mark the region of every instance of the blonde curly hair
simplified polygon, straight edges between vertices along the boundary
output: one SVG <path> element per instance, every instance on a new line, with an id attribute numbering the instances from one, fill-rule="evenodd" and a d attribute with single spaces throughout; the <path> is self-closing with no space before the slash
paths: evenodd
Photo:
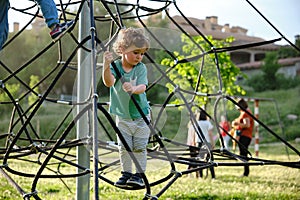
<path id="1" fill-rule="evenodd" d="M 113 50 L 114 50 L 116 54 L 121 55 L 123 51 L 129 48 L 129 47 L 133 45 L 139 48 L 144 48 L 147 50 L 148 50 L 150 46 L 150 42 L 148 37 L 146 37 L 143 29 L 139 28 L 134 28 L 130 27 L 130 28 L 120 30 L 116 41 L 115 42 L 113 46 Z"/>

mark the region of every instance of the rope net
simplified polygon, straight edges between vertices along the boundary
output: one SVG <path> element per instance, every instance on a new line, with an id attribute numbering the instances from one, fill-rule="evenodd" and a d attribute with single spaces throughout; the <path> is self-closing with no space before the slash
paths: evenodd
<path id="1" fill-rule="evenodd" d="M 57 4 L 61 22 L 74 18 L 75 24 L 59 40 L 50 40 L 43 37 L 41 29 L 34 41 L 44 44 L 42 49 L 34 49 L 21 60 L 13 61 L 23 53 L 12 55 L 7 53 L 17 49 L 28 49 L 22 42 L 22 36 L 28 34 L 26 29 L 31 23 L 40 18 L 39 9 L 34 2 L 28 8 L 10 7 L 15 12 L 19 12 L 31 17 L 26 26 L 18 32 L 13 34 L 5 44 L 0 54 L 1 59 L 0 64 L 0 111 L 2 115 L 10 113 L 9 119 L 1 119 L 0 148 L 1 172 L 25 199 L 39 199 L 48 197 L 41 197 L 37 191 L 39 182 L 43 179 L 58 179 L 64 184 L 64 178 L 85 176 L 93 171 L 90 167 L 79 163 L 76 156 L 76 148 L 84 146 L 91 154 L 91 160 L 98 163 L 98 171 L 93 175 L 113 186 L 120 171 L 116 134 L 122 136 L 113 119 L 107 111 L 107 89 L 101 84 L 102 56 L 103 52 L 110 48 L 118 31 L 127 26 L 138 26 L 144 28 L 151 41 L 151 48 L 144 61 L 148 67 L 150 84 L 147 91 L 152 109 L 152 121 L 147 123 L 151 131 L 148 148 L 148 164 L 156 163 L 154 168 L 148 168 L 143 177 L 146 187 L 136 188 L 124 188 L 128 190 L 145 190 L 145 199 L 158 199 L 180 176 L 215 166 L 230 166 L 281 165 L 287 167 L 300 168 L 300 161 L 279 161 L 253 157 L 249 150 L 247 157 L 239 156 L 234 149 L 226 149 L 219 129 L 219 116 L 238 105 L 235 97 L 224 92 L 224 77 L 221 72 L 225 66 L 220 66 L 219 55 L 235 50 L 271 44 L 282 39 L 293 45 L 275 28 L 281 37 L 273 40 L 235 46 L 216 46 L 209 37 L 202 33 L 180 10 L 175 1 L 147 1 L 130 3 L 113 1 L 78 1 L 68 0 Z M 91 148 L 93 144 L 93 136 L 90 125 L 86 137 L 78 138 L 76 134 L 76 126 L 82 117 L 88 115 L 90 121 L 95 99 L 94 91 L 89 91 L 85 99 L 80 101 L 77 98 L 78 50 L 89 52 L 95 51 L 94 62 L 95 75 L 98 83 L 97 112 L 97 159 L 92 160 L 95 150 Z M 195 112 L 202 110 L 201 103 L 206 102 L 213 112 L 207 114 L 218 131 L 216 142 L 220 141 L 214 150 L 210 148 L 197 122 Z M 86 2 L 91 8 L 91 30 L 96 30 L 95 35 L 91 34 L 78 40 L 79 17 Z M 277 134 L 255 116 L 249 113 L 256 123 L 274 137 L 283 143 L 285 147 L 299 155 L 299 151 L 290 144 L 281 136 Z M 190 146 L 186 144 L 187 124 L 189 120 L 202 142 L 201 147 Z M 197 40 L 193 37 L 172 18 L 168 11 L 171 7 L 177 10 L 184 21 L 199 36 Z M 170 29 L 148 26 L 145 19 L 152 18 L 154 21 L 156 16 L 163 16 L 177 29 Z M 21 184 L 12 178 L 11 174 L 31 178 L 32 182 L 30 192 L 23 189 Z M 153 180 L 148 180 L 147 173 L 154 173 L 166 167 L 170 171 Z M 31 163 L 29 171 L 22 171 L 10 164 L 13 159 L 24 165 Z M 183 40 L 189 43 L 193 48 L 192 56 L 182 51 Z M 152 194 L 151 187 L 162 183 L 166 184 L 158 193 Z M 189 77 L 188 70 L 197 70 L 198 76 Z M 182 65 L 186 66 L 186 77 L 179 73 Z M 211 91 L 202 82 L 203 80 L 215 86 Z M 179 119 L 169 115 L 170 110 L 178 112 Z M 172 125 L 173 133 L 165 133 L 166 127 Z M 135 166 L 139 165 L 134 155 L 130 154 Z M 62 95 L 70 89 L 74 93 L 70 96 Z M 157 57 L 163 57 L 165 62 L 157 63 Z M 239 142 L 227 132 L 234 142 Z M 92 50 L 88 44 L 96 44 Z M 82 81 L 91 84 L 90 79 Z M 164 102 L 158 101 L 164 97 Z M 250 7 L 256 8 L 249 2 Z M 83 108 L 78 111 L 77 106 Z M 198 152 L 194 156 L 191 152 Z"/>

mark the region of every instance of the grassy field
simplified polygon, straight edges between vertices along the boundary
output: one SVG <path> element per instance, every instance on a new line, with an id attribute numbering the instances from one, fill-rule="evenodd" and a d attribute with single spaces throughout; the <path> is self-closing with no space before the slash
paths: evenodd
<path id="1" fill-rule="evenodd" d="M 241 178 L 242 171 L 242 167 L 215 167 L 217 179 L 211 180 L 209 172 L 207 177 L 203 179 L 197 179 L 194 174 L 184 175 L 176 180 L 175 183 L 158 199 L 169 200 L 185 200 L 208 199 L 265 199 L 271 200 L 275 199 L 286 200 L 300 200 L 300 173 L 299 169 L 291 168 L 275 165 L 266 165 L 264 166 L 254 166 L 250 168 L 250 176 Z M 76 196 L 76 178 L 70 178 L 68 179 L 39 179 L 37 186 L 38 194 L 40 198 L 50 200 L 73 200 Z M 117 188 L 106 183 L 100 180 L 99 185 L 99 191 L 100 199 L 120 200 L 129 199 L 143 199 L 145 193 L 145 189 L 139 190 L 126 190 Z M 299 157 L 290 151 L 288 157 L 285 150 L 280 144 L 261 146 L 260 157 L 273 160 L 288 161 L 299 161 Z M 147 178 L 151 182 L 161 178 L 170 172 L 170 168 L 169 164 L 156 160 L 148 162 Z M 0 200 L 10 200 L 23 199 L 16 189 L 12 187 L 6 179 L 0 175 Z M 30 163 L 21 163 L 21 161 L 12 160 L 9 164 L 10 167 L 22 172 L 28 171 L 33 173 L 36 169 L 34 164 Z M 21 186 L 24 191 L 30 192 L 33 182 L 33 178 L 28 178 L 16 176 L 10 174 L 13 179 Z M 151 188 L 151 194 L 155 196 L 166 184 L 166 182 Z M 119 168 L 106 175 L 113 181 L 118 179 L 119 173 Z M 186 165 L 176 165 L 176 170 L 181 171 L 186 169 Z M 62 171 L 74 171 L 75 169 L 62 166 Z M 91 179 L 91 192 L 90 199 L 93 199 L 93 184 Z M 300 145 L 295 146 L 299 149 Z"/>
<path id="2" fill-rule="evenodd" d="M 210 175 L 204 179 L 196 179 L 194 174 L 190 175 L 184 175 L 177 180 L 171 186 L 159 199 L 168 200 L 227 199 L 238 199 L 243 200 L 262 199 L 271 200 L 275 199 L 282 200 L 300 200 L 300 170 L 276 165 L 266 165 L 264 166 L 254 166 L 250 168 L 251 172 L 249 177 L 239 178 L 243 171 L 242 167 L 215 167 L 217 180 L 211 180 Z M 299 116 L 300 110 L 299 103 L 300 87 L 286 91 L 279 91 L 261 94 L 262 96 L 255 94 L 254 97 L 274 98 L 278 102 L 281 115 L 281 119 L 284 125 L 286 137 L 276 130 L 275 132 L 284 138 L 293 142 L 295 137 L 299 137 L 299 119 L 291 121 L 285 117 L 289 114 L 294 114 Z M 61 179 L 39 179 L 36 187 L 38 195 L 41 199 L 52 200 L 76 200 L 76 178 Z M 34 127 L 40 127 L 40 133 L 43 138 L 49 138 L 52 132 L 64 116 L 64 109 L 69 110 L 62 106 L 57 107 L 43 107 L 41 114 L 36 116 L 33 121 Z M 167 121 L 161 120 L 161 126 L 164 134 L 170 134 L 163 136 L 183 142 L 186 140 L 186 126 L 188 119 L 185 114 L 172 111 L 165 112 Z M 285 161 L 299 161 L 299 156 L 288 150 L 288 156 L 285 148 L 282 145 L 265 143 L 266 138 L 274 143 L 274 137 L 269 134 L 265 134 L 262 128 L 260 130 L 260 140 L 263 144 L 260 145 L 260 157 L 265 159 Z M 100 180 L 99 185 L 99 193 L 100 199 L 122 200 L 127 199 L 143 199 L 146 190 L 125 190 L 117 188 Z M 146 174 L 149 181 L 153 182 L 167 175 L 171 171 L 170 164 L 162 161 L 155 160 L 148 163 L 147 172 Z M 274 112 L 274 103 L 265 102 L 261 102 L 260 113 L 260 119 L 273 129 L 277 128 L 279 123 L 276 119 Z M 23 199 L 21 195 L 0 173 L 0 200 L 10 200 Z M 35 174 L 39 168 L 34 162 L 26 162 L 19 160 L 10 159 L 8 163 L 9 167 L 20 172 L 26 172 Z M 21 177 L 8 173 L 22 188 L 26 193 L 30 193 L 33 183 L 33 178 Z M 1 133 L 5 133 L 9 124 L 10 114 L 6 116 L 1 116 L 0 125 L 0 129 Z M 120 175 L 120 168 L 118 167 L 106 175 L 110 180 L 116 181 Z M 156 195 L 169 182 L 165 182 L 157 186 L 151 187 L 151 195 Z M 72 168 L 68 165 L 61 165 L 59 170 L 64 173 L 75 173 L 76 169 Z M 186 169 L 187 165 L 176 165 L 176 170 L 179 172 Z M 91 178 L 90 189 L 90 199 L 93 199 L 93 184 Z M 67 137 L 74 138 L 76 134 L 75 128 Z M 30 161 L 39 161 L 35 155 Z M 299 151 L 300 149 L 300 144 L 294 144 Z M 0 148 L 3 144 L 4 140 L 0 140 Z M 254 155 L 253 145 L 250 152 Z M 52 167 L 53 171 L 57 171 L 56 167 Z M 0 168 L 3 164 L 1 160 Z M 49 170 L 44 173 L 50 173 Z M 70 121 L 73 116 L 68 119 Z"/>

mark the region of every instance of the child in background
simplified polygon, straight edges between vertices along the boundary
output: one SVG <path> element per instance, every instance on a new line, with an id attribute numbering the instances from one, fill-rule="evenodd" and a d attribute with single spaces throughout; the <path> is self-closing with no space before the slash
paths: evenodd
<path id="1" fill-rule="evenodd" d="M 141 167 L 142 171 L 138 171 L 137 168 L 135 174 L 132 173 L 132 159 L 118 136 L 118 140 L 121 166 L 121 176 L 115 185 L 119 187 L 135 186 L 144 187 L 144 182 L 140 175 L 146 171 L 147 153 L 146 148 L 150 132 L 149 128 L 142 116 L 134 104 L 129 95 L 133 95 L 142 110 L 144 115 L 150 120 L 150 107 L 148 103 L 145 91 L 148 84 L 146 65 L 141 62 L 145 53 L 149 48 L 150 44 L 142 29 L 127 28 L 121 30 L 116 41 L 113 46 L 115 53 L 121 56 L 121 58 L 114 61 L 112 52 L 105 51 L 104 56 L 104 63 L 102 75 L 102 78 L 105 85 L 110 88 L 110 113 L 116 116 L 116 124 L 129 147 L 134 154 Z M 121 81 L 111 63 L 113 62 L 125 81 L 126 82 Z"/>
<path id="2" fill-rule="evenodd" d="M 206 152 L 210 149 L 214 149 L 214 145 L 213 132 L 213 126 L 209 120 L 206 114 L 202 109 L 200 112 L 199 119 L 197 122 L 208 144 L 208 150 L 206 147 Z M 199 138 L 199 137 L 196 133 L 196 138 L 197 146 L 199 147 L 203 146 L 203 139 Z M 214 179 L 216 178 L 214 168 L 213 166 L 209 168 L 211 173 L 212 179 Z M 200 176 L 201 179 L 203 176 L 203 174 L 202 170 L 199 170 Z M 200 158 L 202 153 L 200 148 Z"/>
<path id="3" fill-rule="evenodd" d="M 227 121 L 225 116 L 223 114 L 221 117 L 221 120 L 219 124 L 220 128 L 220 130 L 224 143 L 224 147 L 225 149 L 229 149 L 229 144 L 230 136 L 228 134 L 230 130 L 230 128 L 231 126 L 229 121 Z"/>
<path id="4" fill-rule="evenodd" d="M 194 127 L 192 123 L 192 121 L 189 121 L 187 128 L 188 128 L 187 139 L 187 145 L 189 145 L 189 149 L 191 158 L 196 159 L 197 155 L 198 157 L 199 151 L 193 147 L 196 147 L 196 136 Z M 191 165 L 189 165 L 187 169 L 189 170 L 190 169 L 195 168 L 195 166 Z M 199 173 L 197 170 L 196 175 L 197 179 L 199 177 Z"/>

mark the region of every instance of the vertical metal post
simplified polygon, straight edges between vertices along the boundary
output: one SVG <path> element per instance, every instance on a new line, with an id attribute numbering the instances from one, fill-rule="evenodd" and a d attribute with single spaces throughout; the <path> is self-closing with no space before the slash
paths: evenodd
<path id="1" fill-rule="evenodd" d="M 91 59 L 92 83 L 91 87 L 92 95 L 92 102 L 93 106 L 92 111 L 92 125 L 93 145 L 93 176 L 94 186 L 93 184 L 94 190 L 94 200 L 98 200 L 99 199 L 98 190 L 99 186 L 98 171 L 98 133 L 97 128 L 98 130 L 97 121 L 97 105 L 98 99 L 97 90 L 96 85 L 97 87 L 96 64 L 96 53 L 95 38 L 96 32 L 94 20 L 94 11 L 93 13 L 94 8 L 93 5 L 94 1 L 90 0 L 89 7 L 90 5 L 90 19 L 91 24 L 90 28 L 91 42 Z"/>
<path id="2" fill-rule="evenodd" d="M 87 100 L 90 94 L 91 90 L 91 53 L 81 48 L 78 53 L 78 71 L 77 94 L 77 98 L 78 102 L 81 102 Z M 79 21 L 79 41 L 90 35 L 90 20 L 89 16 L 90 10 L 88 4 L 88 2 L 84 2 L 83 8 L 80 14 Z M 76 179 L 76 200 L 89 199 L 90 185 L 90 174 L 86 174 L 88 175 L 81 176 Z M 77 139 L 90 137 L 90 131 L 89 113 L 85 113 L 79 120 L 77 124 Z M 90 167 L 90 145 L 83 146 L 77 146 L 77 160 L 78 164 L 87 168 L 88 170 Z M 85 105 L 77 105 L 77 113 L 80 112 Z M 90 49 L 92 43 L 87 43 L 85 46 Z M 82 172 L 82 170 L 77 168 L 78 172 Z"/>
<path id="3" fill-rule="evenodd" d="M 259 125 L 257 122 L 255 125 L 255 152 L 257 158 L 259 155 Z M 258 119 L 259 115 L 259 100 L 257 99 L 255 99 L 255 104 L 254 113 L 256 118 Z"/>

